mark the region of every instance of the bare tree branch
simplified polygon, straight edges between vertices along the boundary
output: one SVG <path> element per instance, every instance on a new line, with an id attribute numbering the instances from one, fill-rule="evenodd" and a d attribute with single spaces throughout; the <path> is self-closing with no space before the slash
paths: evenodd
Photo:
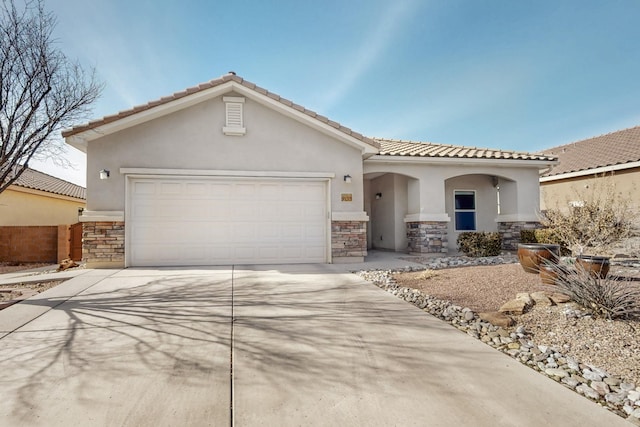
<path id="1" fill-rule="evenodd" d="M 92 105 L 100 95 L 104 86 L 96 80 L 94 69 L 87 73 L 79 63 L 70 60 L 55 45 L 53 34 L 56 24 L 56 18 L 52 13 L 45 11 L 43 0 L 24 0 L 22 7 L 15 6 L 18 0 L 2 0 L 0 8 L 0 193 L 13 183 L 27 167 L 31 159 L 50 159 L 59 164 L 65 164 L 64 147 L 58 137 L 59 131 L 74 124 L 88 116 Z"/>

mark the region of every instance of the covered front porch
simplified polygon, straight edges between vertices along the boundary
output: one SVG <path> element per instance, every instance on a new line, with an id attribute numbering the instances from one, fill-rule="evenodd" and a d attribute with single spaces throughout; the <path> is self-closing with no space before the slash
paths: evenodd
<path id="1" fill-rule="evenodd" d="M 465 231 L 501 232 L 503 239 L 503 248 L 509 250 L 514 249 L 519 241 L 520 230 L 524 228 L 535 228 L 538 224 L 537 214 L 539 205 L 538 168 L 506 167 L 495 167 L 459 162 L 455 164 L 436 164 L 419 161 L 407 165 L 407 159 L 401 164 L 388 158 L 383 161 L 369 160 L 364 163 L 364 205 L 369 218 L 367 233 L 367 248 L 415 254 L 457 254 L 456 240 L 459 234 Z"/>

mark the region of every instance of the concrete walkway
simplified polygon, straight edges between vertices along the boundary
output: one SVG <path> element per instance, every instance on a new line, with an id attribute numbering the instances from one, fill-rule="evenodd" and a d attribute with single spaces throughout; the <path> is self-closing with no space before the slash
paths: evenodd
<path id="1" fill-rule="evenodd" d="M 120 426 L 206 425 L 269 426 L 317 425 L 408 426 L 583 426 L 590 425 L 629 426 L 627 422 L 555 382 L 347 272 L 351 267 L 331 265 L 306 265 L 193 269 L 90 270 L 29 300 L 0 311 L 0 419 L 3 425 L 79 425 Z"/>

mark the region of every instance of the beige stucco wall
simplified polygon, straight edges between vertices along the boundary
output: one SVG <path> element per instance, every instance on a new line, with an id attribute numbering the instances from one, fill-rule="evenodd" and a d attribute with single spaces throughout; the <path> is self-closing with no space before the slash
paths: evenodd
<path id="1" fill-rule="evenodd" d="M 85 203 L 83 202 L 34 190 L 23 189 L 19 187 L 12 186 L 0 194 L 0 226 L 48 226 L 66 224 L 73 224 L 78 222 L 78 209 L 84 207 Z"/>
<path id="2" fill-rule="evenodd" d="M 454 230 L 454 190 L 476 190 L 476 226 L 478 231 L 498 231 L 498 221 L 534 221 L 538 219 L 539 199 L 538 166 L 484 166 L 478 163 L 461 164 L 457 163 L 445 164 L 421 163 L 403 164 L 396 162 L 384 162 L 375 160 L 363 163 L 366 182 L 365 206 L 370 218 L 370 246 L 401 251 L 407 248 L 405 221 L 427 221 L 448 222 L 448 238 L 450 250 L 455 250 L 458 233 Z M 492 177 L 496 177 L 500 192 L 500 215 L 497 210 L 497 191 Z M 380 191 L 384 197 L 377 201 L 374 195 Z"/>
<path id="3" fill-rule="evenodd" d="M 554 208 L 562 208 L 567 207 L 569 201 L 577 201 L 579 193 L 588 192 L 598 185 L 602 185 L 607 186 L 611 185 L 626 198 L 630 201 L 630 205 L 636 212 L 640 214 L 640 168 L 633 168 L 626 170 L 621 170 L 617 171 L 612 175 L 598 176 L 590 175 L 553 181 L 541 182 L 540 187 L 541 196 L 540 197 L 541 209 Z"/>
<path id="4" fill-rule="evenodd" d="M 370 218 L 371 225 L 368 246 L 372 248 L 387 249 L 397 251 L 407 251 L 407 245 L 406 228 L 404 220 L 408 210 L 408 204 L 407 177 L 395 174 L 386 174 L 377 178 L 370 180 L 365 198 L 365 205 Z M 375 193 L 383 194 L 380 199 L 376 199 Z"/>
<path id="5" fill-rule="evenodd" d="M 451 220 L 448 224 L 448 234 L 453 245 L 457 240 L 458 236 L 462 231 L 455 230 L 455 213 L 454 192 L 457 190 L 471 190 L 475 191 L 476 213 L 476 231 L 494 232 L 498 230 L 496 219 L 498 215 L 497 204 L 497 190 L 493 185 L 492 176 L 488 175 L 465 175 L 452 178 L 446 181 L 445 189 L 446 207 Z"/>
<path id="6" fill-rule="evenodd" d="M 361 151 L 267 107 L 249 98 L 245 98 L 244 109 L 244 124 L 246 131 L 245 136 L 225 136 L 221 130 L 225 124 L 225 105 L 221 96 L 122 131 L 90 141 L 87 148 L 87 185 L 88 189 L 87 208 L 91 211 L 125 211 L 125 176 L 119 172 L 120 168 L 149 168 L 250 171 L 307 172 L 333 173 L 336 177 L 331 180 L 331 201 L 333 212 L 363 212 L 362 156 Z M 100 169 L 109 169 L 112 176 L 107 180 L 99 180 Z M 352 202 L 341 202 L 341 193 L 352 193 Z M 352 178 L 352 184 L 344 183 L 343 176 L 349 174 Z M 224 96 L 235 96 L 232 92 Z"/>
<path id="7" fill-rule="evenodd" d="M 441 162 L 440 164 L 422 163 L 403 164 L 398 162 L 364 161 L 364 174 L 395 173 L 419 180 L 416 181 L 409 180 L 409 204 L 408 214 L 422 214 L 435 217 L 450 216 L 453 211 L 449 210 L 446 204 L 447 196 L 447 189 L 445 183 L 448 179 L 466 175 L 484 175 L 498 177 L 501 188 L 501 199 L 502 209 L 499 220 L 518 221 L 536 220 L 539 207 L 539 182 L 538 167 L 521 165 L 511 166 L 484 166 L 480 162 L 466 164 Z"/>

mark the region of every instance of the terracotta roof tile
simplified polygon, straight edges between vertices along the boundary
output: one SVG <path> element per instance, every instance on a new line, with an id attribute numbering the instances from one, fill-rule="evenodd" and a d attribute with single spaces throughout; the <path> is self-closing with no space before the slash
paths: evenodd
<path id="1" fill-rule="evenodd" d="M 426 142 L 419 142 L 400 140 L 372 138 L 380 144 L 380 155 L 389 156 L 397 156 L 443 158 L 468 158 L 491 159 L 535 160 L 536 161 L 555 161 L 555 156 L 512 151 L 499 150 L 471 147 L 450 145 Z"/>
<path id="2" fill-rule="evenodd" d="M 65 196 L 86 200 L 86 190 L 85 188 L 69 182 L 32 169 L 28 167 L 12 185 L 32 189 Z"/>
<path id="3" fill-rule="evenodd" d="M 558 156 L 559 163 L 543 176 L 550 176 L 579 171 L 640 161 L 640 125 L 632 128 L 622 130 L 548 149 L 543 151 L 544 154 Z"/>
<path id="4" fill-rule="evenodd" d="M 331 121 L 327 118 L 296 104 L 289 100 L 258 86 L 254 83 L 247 81 L 233 73 L 229 73 L 218 78 L 186 89 L 150 102 L 120 112 L 116 114 L 107 116 L 63 131 L 62 136 L 66 138 L 101 126 L 133 115 L 193 94 L 205 90 L 221 85 L 229 81 L 233 81 L 245 87 L 270 98 L 285 105 L 295 109 L 310 117 L 323 122 L 348 135 L 376 148 L 378 148 L 378 143 L 336 122 Z"/>

